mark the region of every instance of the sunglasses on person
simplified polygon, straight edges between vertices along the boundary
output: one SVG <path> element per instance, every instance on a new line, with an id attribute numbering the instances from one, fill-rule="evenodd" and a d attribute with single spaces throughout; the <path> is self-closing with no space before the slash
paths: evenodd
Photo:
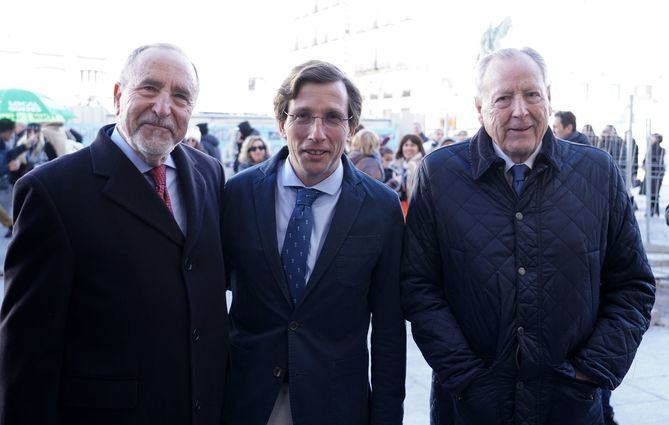
<path id="1" fill-rule="evenodd" d="M 254 146 L 249 148 L 248 147 L 248 152 L 263 151 L 267 150 L 265 146 Z"/>

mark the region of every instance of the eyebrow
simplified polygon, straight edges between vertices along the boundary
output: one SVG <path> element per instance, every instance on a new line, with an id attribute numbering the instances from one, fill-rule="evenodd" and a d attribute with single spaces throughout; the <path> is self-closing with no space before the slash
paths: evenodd
<path id="1" fill-rule="evenodd" d="M 172 93 L 185 95 L 192 99 L 194 95 L 194 91 L 193 91 L 182 85 L 179 85 L 172 88 Z M 161 88 L 166 85 L 161 81 L 150 77 L 147 77 L 141 81 L 138 85 L 140 87 L 147 84 Z"/>

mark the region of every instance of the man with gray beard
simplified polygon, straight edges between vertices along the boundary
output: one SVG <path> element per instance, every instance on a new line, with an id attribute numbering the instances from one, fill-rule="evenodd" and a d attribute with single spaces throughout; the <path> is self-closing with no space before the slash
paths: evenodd
<path id="1" fill-rule="evenodd" d="M 113 91 L 117 123 L 103 127 L 91 146 L 32 170 L 15 185 L 14 238 L 8 249 L 5 266 L 6 291 L 0 314 L 0 423 L 17 425 L 38 424 L 220 424 L 228 345 L 225 281 L 220 231 L 220 214 L 224 177 L 221 163 L 182 143 L 199 90 L 198 71 L 179 48 L 164 43 L 139 47 L 130 56 Z"/>

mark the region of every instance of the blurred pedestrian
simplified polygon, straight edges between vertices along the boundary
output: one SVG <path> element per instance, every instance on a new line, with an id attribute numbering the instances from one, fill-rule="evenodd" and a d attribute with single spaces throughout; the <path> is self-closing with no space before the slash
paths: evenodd
<path id="1" fill-rule="evenodd" d="M 221 425 L 228 341 L 225 273 L 220 228 L 224 178 L 221 163 L 181 144 L 200 88 L 196 69 L 181 50 L 169 44 L 144 45 L 131 53 L 113 90 L 117 123 L 102 127 L 92 145 L 32 170 L 15 185 L 15 233 L 5 260 L 5 295 L 0 312 L 0 423 L 16 425 L 53 424 L 102 424 Z"/>
<path id="2" fill-rule="evenodd" d="M 221 154 L 219 146 L 220 144 L 218 138 L 209 132 L 208 123 L 200 123 L 196 125 L 199 128 L 201 136 L 200 142 L 206 153 L 220 162 L 221 160 Z"/>
<path id="3" fill-rule="evenodd" d="M 403 221 L 396 194 L 355 168 L 343 153 L 346 139 L 351 138 L 359 120 L 363 97 L 350 80 L 333 64 L 311 60 L 295 68 L 280 86 L 274 101 L 274 114 L 286 145 L 266 162 L 232 177 L 225 188 L 226 205 L 223 217 L 226 265 L 232 277 L 230 388 L 227 392 L 226 425 L 269 424 L 402 424 L 404 394 L 406 330 L 399 299 L 399 266 Z"/>
<path id="4" fill-rule="evenodd" d="M 259 135 L 259 133 L 256 129 L 252 127 L 248 121 L 244 121 L 239 123 L 236 135 L 235 146 L 235 158 L 233 166 L 233 170 L 235 173 L 239 171 L 239 156 L 241 152 L 242 145 L 248 136 L 253 135 Z"/>
<path id="5" fill-rule="evenodd" d="M 260 135 L 250 135 L 245 140 L 241 148 L 239 158 L 239 171 L 246 169 L 263 162 L 271 156 L 268 146 Z"/>
<path id="6" fill-rule="evenodd" d="M 408 134 L 403 136 L 396 152 L 395 161 L 390 165 L 394 172 L 393 180 L 389 181 L 389 186 L 397 191 L 399 195 L 403 211 L 406 217 L 414 185 L 415 175 L 421 160 L 425 154 L 423 147 L 423 143 L 419 137 L 414 134 Z"/>
<path id="7" fill-rule="evenodd" d="M 402 266 L 402 298 L 406 318 L 411 322 L 413 337 L 434 373 L 431 408 L 433 424 L 477 424 L 600 425 L 603 421 L 601 389 L 614 389 L 626 375 L 649 322 L 656 287 L 625 185 L 612 159 L 600 150 L 560 140 L 549 130 L 550 100 L 545 61 L 535 49 L 501 49 L 481 58 L 477 65 L 475 104 L 482 127 L 471 140 L 434 151 L 421 162 L 408 214 Z"/>
<path id="8" fill-rule="evenodd" d="M 554 113 L 553 125 L 552 126 L 554 135 L 563 140 L 586 145 L 590 145 L 590 142 L 587 136 L 581 133 L 576 130 L 576 116 L 570 111 L 558 111 Z"/>
<path id="9" fill-rule="evenodd" d="M 198 126 L 193 126 L 188 128 L 184 137 L 184 143 L 189 146 L 202 152 L 208 154 L 208 153 L 204 147 L 201 142 L 201 133 Z"/>
<path id="10" fill-rule="evenodd" d="M 383 146 L 379 148 L 379 153 L 381 158 L 383 170 L 384 172 L 383 183 L 387 183 L 393 178 L 394 172 L 391 166 L 392 162 L 395 160 L 394 153 L 388 146 Z"/>
<path id="11" fill-rule="evenodd" d="M 41 125 L 37 123 L 31 123 L 26 126 L 24 134 L 17 142 L 17 146 L 25 145 L 28 149 L 9 163 L 10 172 L 10 179 L 13 184 L 20 178 L 36 167 L 56 158 L 57 154 L 53 146 L 44 136 Z"/>
<path id="12" fill-rule="evenodd" d="M 596 134 L 593 128 L 590 124 L 585 124 L 582 129 L 581 131 L 588 139 L 590 145 L 598 147 L 600 146 L 599 138 Z"/>
<path id="13" fill-rule="evenodd" d="M 418 122 L 414 122 L 412 127 L 413 129 L 412 134 L 416 135 L 417 136 L 421 139 L 421 143 L 429 142 L 429 138 L 423 133 L 423 128 L 422 124 Z"/>
<path id="14" fill-rule="evenodd" d="M 659 207 L 659 195 L 665 171 L 665 149 L 660 146 L 663 140 L 663 136 L 659 133 L 655 133 L 650 136 L 651 143 L 649 151 L 643 161 L 642 167 L 645 169 L 645 178 L 641 184 L 640 193 L 648 196 L 649 200 L 649 209 L 651 217 L 655 215 L 660 216 Z M 645 159 L 649 160 L 648 164 Z"/>
<path id="15" fill-rule="evenodd" d="M 430 136 L 429 140 L 423 144 L 423 148 L 426 154 L 430 153 L 433 150 L 441 146 L 444 140 L 444 131 L 440 128 L 436 128 Z"/>
<path id="16" fill-rule="evenodd" d="M 381 181 L 384 177 L 383 169 L 379 155 L 379 139 L 375 132 L 368 130 L 363 130 L 355 133 L 352 139 L 351 146 L 352 149 L 348 156 L 350 161 L 354 164 L 356 168 L 373 178 Z"/>
<path id="17" fill-rule="evenodd" d="M 458 132 L 457 132 L 455 136 L 455 139 L 456 143 L 465 141 L 468 137 L 468 133 L 466 130 L 462 130 Z"/>

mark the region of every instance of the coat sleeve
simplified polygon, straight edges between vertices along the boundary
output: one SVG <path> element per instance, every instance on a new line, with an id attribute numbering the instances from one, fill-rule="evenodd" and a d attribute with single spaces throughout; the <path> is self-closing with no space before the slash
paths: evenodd
<path id="1" fill-rule="evenodd" d="M 456 320 L 449 305 L 448 294 L 444 287 L 441 250 L 444 249 L 438 239 L 429 173 L 423 160 L 416 176 L 417 180 L 409 210 L 405 232 L 401 274 L 402 303 L 405 316 L 411 323 L 413 337 L 426 360 L 438 377 L 441 384 L 453 393 L 459 393 L 476 377 L 485 372 L 484 363 L 471 349 Z"/>
<path id="2" fill-rule="evenodd" d="M 631 364 L 644 332 L 649 328 L 650 316 L 655 297 L 655 281 L 646 257 L 634 212 L 621 175 L 616 166 L 611 162 L 611 172 L 610 203 L 605 252 L 601 253 L 601 276 L 600 299 L 596 325 L 590 337 L 572 360 L 576 368 L 605 388 L 613 389 L 619 385 Z"/>
<path id="3" fill-rule="evenodd" d="M 370 293 L 370 301 L 372 316 L 371 343 L 371 367 L 372 395 L 370 424 L 377 425 L 403 424 L 403 403 L 405 395 L 406 355 L 406 326 L 401 308 L 399 278 L 399 268 L 401 253 L 403 222 L 403 216 L 399 202 L 396 202 L 388 216 L 381 257 L 373 272 Z"/>
<path id="4" fill-rule="evenodd" d="M 59 423 L 59 394 L 67 311 L 73 279 L 73 256 L 64 225 L 55 206 L 41 182 L 35 176 L 27 175 L 16 184 L 14 195 L 14 237 L 8 248 L 5 264 L 5 295 L 0 314 L 0 423 L 17 425 L 30 424 L 55 425 Z"/>

